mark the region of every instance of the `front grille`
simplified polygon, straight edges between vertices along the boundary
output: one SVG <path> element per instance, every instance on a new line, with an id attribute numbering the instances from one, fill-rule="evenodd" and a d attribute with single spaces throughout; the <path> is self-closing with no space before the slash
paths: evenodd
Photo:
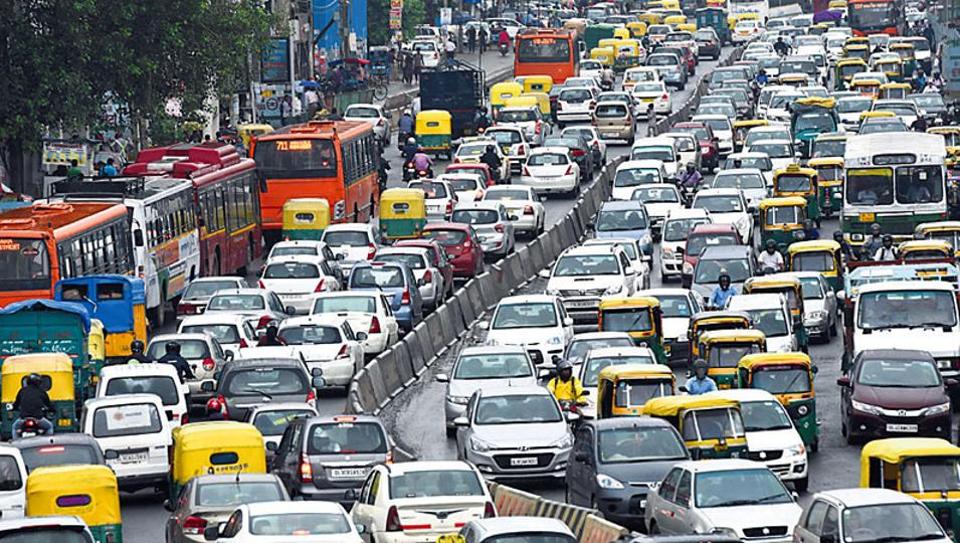
<path id="1" fill-rule="evenodd" d="M 744 529 L 744 536 L 748 538 L 765 538 L 783 536 L 787 534 L 788 528 L 787 526 L 770 526 L 766 527 L 757 527 Z"/>
<path id="2" fill-rule="evenodd" d="M 790 465 L 786 464 L 774 464 L 767 467 L 776 475 L 781 478 L 789 474 L 790 474 Z"/>
<path id="3" fill-rule="evenodd" d="M 543 453 L 534 455 L 528 454 L 494 455 L 494 460 L 499 468 L 504 469 L 516 469 L 520 470 L 548 466 L 552 460 L 554 455 L 551 453 Z M 511 459 L 516 458 L 529 458 L 534 457 L 537 461 L 536 465 L 514 466 L 511 465 Z"/>
<path id="4" fill-rule="evenodd" d="M 578 290 L 570 289 L 566 290 L 562 289 L 559 291 L 561 298 L 576 297 L 598 297 L 603 295 L 605 291 L 604 287 L 597 289 L 588 289 Z"/>
<path id="5" fill-rule="evenodd" d="M 747 455 L 750 460 L 758 461 L 762 462 L 772 460 L 776 460 L 782 457 L 783 451 L 779 450 L 772 450 L 770 451 L 750 451 Z"/>

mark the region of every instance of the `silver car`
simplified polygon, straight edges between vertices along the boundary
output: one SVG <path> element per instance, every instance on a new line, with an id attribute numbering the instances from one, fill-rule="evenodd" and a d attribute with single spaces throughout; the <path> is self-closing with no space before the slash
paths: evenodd
<path id="1" fill-rule="evenodd" d="M 408 188 L 414 188 L 424 190 L 426 197 L 425 202 L 428 220 L 433 221 L 444 221 L 449 220 L 452 212 L 457 202 L 455 194 L 450 185 L 447 181 L 430 179 L 420 180 L 408 182 Z"/>
<path id="2" fill-rule="evenodd" d="M 455 434 L 454 420 L 464 415 L 467 404 L 475 391 L 479 389 L 500 386 L 537 385 L 537 372 L 525 349 L 519 346 L 479 346 L 462 349 L 450 374 L 437 374 L 435 378 L 438 382 L 447 383 L 447 390 L 445 398 L 445 413 L 447 433 L 450 437 Z"/>
<path id="3" fill-rule="evenodd" d="M 557 401 L 547 389 L 539 386 L 517 386 L 477 390 L 468 403 L 465 415 L 456 419 L 457 433 L 457 449 L 460 457 L 476 466 L 487 478 L 496 479 L 546 477 L 563 479 L 573 443 L 573 436 Z"/>
<path id="4" fill-rule="evenodd" d="M 801 280 L 804 309 L 804 326 L 810 336 L 815 336 L 825 342 L 829 342 L 831 337 L 836 336 L 837 332 L 838 310 L 836 295 L 830 287 L 821 273 L 816 271 L 787 273 Z"/>
<path id="5" fill-rule="evenodd" d="M 485 257 L 499 258 L 507 255 L 515 249 L 515 229 L 512 221 L 518 220 L 516 216 L 509 215 L 503 203 L 496 201 L 480 201 L 476 202 L 459 203 L 455 208 L 451 217 L 451 222 L 468 224 L 473 227 L 477 234 Z"/>
<path id="6" fill-rule="evenodd" d="M 233 359 L 233 353 L 224 350 L 214 337 L 205 333 L 180 333 L 155 335 L 146 346 L 145 355 L 152 360 L 156 361 L 166 354 L 166 343 L 177 343 L 180 347 L 180 355 L 186 359 L 192 370 L 196 380 L 188 380 L 187 384 L 190 391 L 190 402 L 195 405 L 204 405 L 211 397 L 213 393 L 202 391 L 202 383 L 206 381 L 214 381 L 216 373 L 229 361 Z"/>
<path id="7" fill-rule="evenodd" d="M 410 267 L 418 281 L 419 289 L 424 306 L 432 309 L 438 307 L 443 300 L 447 287 L 444 283 L 444 278 L 439 269 L 431 265 L 430 249 L 416 247 L 390 247 L 379 250 L 375 258 L 376 262 L 401 262 Z"/>

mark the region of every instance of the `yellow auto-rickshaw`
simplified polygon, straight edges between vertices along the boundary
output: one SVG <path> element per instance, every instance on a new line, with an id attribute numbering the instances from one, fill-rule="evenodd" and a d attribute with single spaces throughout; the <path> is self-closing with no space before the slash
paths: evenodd
<path id="1" fill-rule="evenodd" d="M 689 360 L 692 362 L 698 358 L 702 358 L 704 353 L 700 349 L 700 338 L 704 332 L 715 330 L 742 330 L 752 328 L 751 318 L 746 312 L 732 311 L 704 311 L 695 314 L 691 317 L 688 326 L 687 336 L 690 350 Z"/>
<path id="2" fill-rule="evenodd" d="M 915 227 L 915 234 L 925 239 L 930 239 L 946 241 L 954 248 L 954 258 L 960 258 L 960 221 L 937 221 L 935 222 L 921 223 Z"/>
<path id="3" fill-rule="evenodd" d="M 552 89 L 554 84 L 552 76 L 546 75 L 535 75 L 533 76 L 528 76 L 524 79 L 523 86 L 523 94 L 532 93 L 549 93 Z"/>
<path id="4" fill-rule="evenodd" d="M 836 9 L 839 10 L 843 10 L 847 9 L 848 4 L 846 0 L 831 0 L 828 4 L 828 9 L 832 10 Z"/>
<path id="5" fill-rule="evenodd" d="M 670 358 L 669 348 L 665 345 L 663 332 L 662 313 L 659 301 L 653 297 L 607 297 L 600 300 L 598 311 L 598 331 L 615 331 L 628 333 L 636 345 L 648 347 L 655 353 L 658 363 L 666 364 Z"/>
<path id="6" fill-rule="evenodd" d="M 844 166 L 842 157 L 817 157 L 809 160 L 806 166 L 817 171 L 817 178 L 820 195 L 821 210 L 823 215 L 829 218 L 840 212 L 843 205 L 843 190 Z M 816 151 L 816 141 L 813 147 Z"/>
<path id="7" fill-rule="evenodd" d="M 328 200 L 321 198 L 294 198 L 286 201 L 282 208 L 282 238 L 286 240 L 320 240 L 324 231 L 330 222 L 330 206 Z"/>
<path id="8" fill-rule="evenodd" d="M 452 154 L 452 115 L 446 110 L 425 110 L 417 114 L 415 130 L 418 147 L 424 152 L 431 153 L 438 157 L 443 154 L 449 160 Z"/>
<path id="9" fill-rule="evenodd" d="M 895 82 L 891 83 L 887 83 L 880 86 L 880 90 L 879 99 L 892 99 L 905 100 L 907 96 L 911 91 L 911 87 L 908 83 Z"/>
<path id="10" fill-rule="evenodd" d="M 626 24 L 626 28 L 630 31 L 631 37 L 637 39 L 641 39 L 646 35 L 647 29 L 647 24 L 641 21 L 633 21 Z"/>
<path id="11" fill-rule="evenodd" d="M 700 335 L 700 351 L 708 365 L 707 375 L 715 381 L 719 389 L 727 389 L 737 386 L 737 366 L 741 358 L 749 354 L 766 352 L 766 342 L 765 335 L 762 331 L 750 328 L 737 330 L 714 330 L 705 332 Z"/>
<path id="12" fill-rule="evenodd" d="M 904 72 L 903 61 L 898 57 L 895 58 L 891 56 L 890 58 L 884 58 L 874 63 L 873 69 L 874 71 L 883 72 L 892 82 L 902 82 L 904 79 Z"/>
<path id="13" fill-rule="evenodd" d="M 747 450 L 745 434 L 739 405 L 736 401 L 702 395 L 683 395 L 655 398 L 649 400 L 642 408 L 644 415 L 660 418 L 668 421 L 677 428 L 694 460 L 745 457 Z"/>
<path id="14" fill-rule="evenodd" d="M 549 118 L 551 114 L 551 108 L 549 95 L 544 92 L 525 92 L 520 97 L 508 99 L 504 107 L 528 107 L 533 106 L 538 108 L 541 113 L 545 118 Z"/>
<path id="15" fill-rule="evenodd" d="M 915 55 L 915 49 L 912 43 L 906 42 L 897 42 L 889 44 L 888 51 L 898 54 L 903 61 L 904 73 L 906 77 L 911 77 L 916 69 L 917 65 Z"/>
<path id="16" fill-rule="evenodd" d="M 954 259 L 954 250 L 952 244 L 944 240 L 930 239 L 924 239 L 920 240 L 909 240 L 900 243 L 898 247 L 898 254 L 900 259 L 905 262 L 921 260 L 935 260 Z"/>
<path id="17" fill-rule="evenodd" d="M 677 30 L 678 25 L 685 24 L 687 23 L 687 18 L 683 15 L 672 15 L 664 18 L 664 24 L 668 24 L 675 30 Z"/>
<path id="18" fill-rule="evenodd" d="M 614 38 L 605 38 L 598 40 L 598 44 L 597 47 L 602 48 L 609 48 L 615 51 L 616 51 L 616 45 L 620 38 Z"/>
<path id="19" fill-rule="evenodd" d="M 865 44 L 853 43 L 844 46 L 841 58 L 858 58 L 867 62 L 871 51 L 868 45 Z"/>
<path id="20" fill-rule="evenodd" d="M 819 226 L 821 219 L 820 192 L 817 185 L 817 171 L 810 168 L 804 168 L 796 164 L 790 164 L 784 169 L 775 170 L 773 176 L 773 192 L 775 197 L 803 197 L 806 202 L 806 218 L 815 221 Z"/>
<path id="21" fill-rule="evenodd" d="M 849 85 L 849 89 L 862 95 L 876 99 L 879 94 L 880 85 L 883 83 L 876 79 L 859 79 L 861 80 L 852 81 Z M 871 111 L 872 112 L 865 112 L 861 113 L 861 121 L 862 121 L 864 113 L 875 113 Z"/>
<path id="22" fill-rule="evenodd" d="M 777 78 L 778 84 L 798 88 L 806 87 L 810 85 L 810 79 L 808 75 L 801 73 L 788 73 L 784 74 L 780 74 Z"/>
<path id="23" fill-rule="evenodd" d="M 595 61 L 606 67 L 612 68 L 614 66 L 615 58 L 615 50 L 611 47 L 596 47 L 590 50 L 590 58 Z"/>
<path id="24" fill-rule="evenodd" d="M 523 86 L 514 81 L 504 81 L 491 86 L 489 91 L 491 107 L 494 113 L 505 105 L 506 100 L 515 97 L 519 97 L 523 92 Z"/>
<path id="25" fill-rule="evenodd" d="M 416 188 L 390 188 L 381 193 L 379 215 L 379 228 L 383 237 L 390 240 L 415 238 L 420 236 L 427 222 L 427 216 L 424 191 Z"/>
<path id="26" fill-rule="evenodd" d="M 776 273 L 775 274 L 751 277 L 746 280 L 743 287 L 743 293 L 748 294 L 773 293 L 785 295 L 793 322 L 793 329 L 796 342 L 805 353 L 808 347 L 808 337 L 804 325 L 804 305 L 802 291 L 802 284 L 799 278 L 788 274 Z"/>
<path id="27" fill-rule="evenodd" d="M 759 353 L 746 356 L 741 359 L 738 366 L 738 380 L 739 388 L 752 388 L 765 390 L 773 394 L 789 413 L 804 443 L 813 452 L 817 452 L 819 443 L 819 431 L 817 423 L 814 379 L 817 369 L 807 354 L 796 352 L 786 353 Z"/>
<path id="28" fill-rule="evenodd" d="M 773 240 L 781 253 L 786 254 L 787 247 L 793 242 L 803 240 L 804 232 L 804 222 L 806 218 L 807 200 L 802 197 L 790 197 L 786 198 L 765 198 L 759 203 L 760 218 L 761 246 L 765 246 L 769 240 Z"/>
<path id="29" fill-rule="evenodd" d="M 960 156 L 960 126 L 954 125 L 950 125 L 946 126 L 941 126 L 931 127 L 927 129 L 928 133 L 941 135 L 944 139 L 947 154 L 952 157 Z"/>
<path id="30" fill-rule="evenodd" d="M 0 403 L 2 403 L 2 422 L 0 428 L 3 438 L 7 440 L 11 439 L 13 422 L 19 417 L 19 411 L 13 407 L 19 391 L 25 384 L 27 377 L 35 372 L 41 376 L 41 388 L 45 390 L 54 407 L 54 413 L 47 415 L 55 427 L 55 432 L 78 432 L 78 419 L 76 411 L 74 376 L 73 364 L 70 356 L 64 353 L 48 353 L 34 353 L 10 356 L 4 360 L 0 372 Z"/>
<path id="31" fill-rule="evenodd" d="M 868 71 L 868 66 L 866 61 L 861 58 L 849 57 L 851 58 L 842 58 L 837 61 L 834 70 L 834 90 L 843 90 L 848 87 L 854 75 L 863 72 Z"/>
<path id="32" fill-rule="evenodd" d="M 598 377 L 597 406 L 597 419 L 621 416 L 636 416 L 642 414 L 642 409 L 646 402 L 655 397 L 671 396 L 675 394 L 675 378 L 670 367 L 660 364 L 629 364 L 616 366 L 608 366 L 601 371 Z"/>
<path id="33" fill-rule="evenodd" d="M 614 28 L 614 38 L 619 39 L 628 39 L 631 37 L 628 29 L 624 27 Z"/>
<path id="34" fill-rule="evenodd" d="M 686 22 L 688 23 L 683 23 L 676 25 L 676 30 L 678 31 L 695 32 L 698 28 L 696 22 Z"/>
<path id="35" fill-rule="evenodd" d="M 633 39 L 621 39 L 615 45 L 615 59 L 614 70 L 622 72 L 629 68 L 635 67 L 639 65 L 641 61 L 640 51 L 641 47 L 639 40 Z"/>
<path id="36" fill-rule="evenodd" d="M 638 18 L 640 22 L 645 23 L 647 27 L 658 24 L 663 24 L 663 17 L 657 12 L 648 11 L 639 14 Z M 646 28 L 644 30 L 646 33 Z"/>
<path id="37" fill-rule="evenodd" d="M 787 269 L 793 272 L 815 271 L 821 274 L 835 293 L 843 289 L 843 264 L 840 244 L 830 239 L 819 240 L 799 241 L 793 243 L 788 247 L 787 262 Z"/>
<path id="38" fill-rule="evenodd" d="M 921 501 L 930 511 L 945 530 L 955 538 L 960 530 L 960 448 L 950 442 L 948 439 L 928 437 L 904 437 L 873 440 L 863 446 L 860 459 L 860 486 L 864 488 L 885 488 L 907 494 Z"/>
<path id="39" fill-rule="evenodd" d="M 106 341 L 106 334 L 103 322 L 98 319 L 91 319 L 90 333 L 88 340 L 88 352 L 91 360 L 105 361 L 107 356 Z M 100 375 L 91 376 L 92 379 L 98 380 Z"/>
<path id="40" fill-rule="evenodd" d="M 39 467 L 31 471 L 26 482 L 26 517 L 65 516 L 77 516 L 87 525 L 96 543 L 122 543 L 122 521 L 117 478 L 113 471 L 105 465 L 77 464 Z"/>
<path id="41" fill-rule="evenodd" d="M 268 124 L 245 123 L 237 126 L 238 134 L 245 148 L 249 149 L 252 141 L 256 137 L 274 132 L 274 127 Z"/>
<path id="42" fill-rule="evenodd" d="M 170 460 L 171 466 L 170 498 L 175 499 L 184 485 L 195 476 L 210 474 L 266 473 L 265 446 L 263 436 L 257 428 L 251 424 L 232 421 L 212 421 L 193 423 L 177 427 L 172 432 L 173 443 Z"/>
<path id="43" fill-rule="evenodd" d="M 769 126 L 769 121 L 765 119 L 744 119 L 734 121 L 733 126 L 733 143 L 736 151 L 739 152 L 741 151 L 747 134 L 749 130 L 755 127 Z"/>

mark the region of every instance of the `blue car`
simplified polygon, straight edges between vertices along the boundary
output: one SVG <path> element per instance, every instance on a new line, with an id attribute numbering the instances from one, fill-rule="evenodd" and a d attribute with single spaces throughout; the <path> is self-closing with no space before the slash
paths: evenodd
<path id="1" fill-rule="evenodd" d="M 644 257 L 652 257 L 653 246 L 651 221 L 643 202 L 630 200 L 631 201 L 607 201 L 602 204 L 596 218 L 593 228 L 597 239 L 616 238 L 627 238 L 636 240 Z"/>
<path id="2" fill-rule="evenodd" d="M 401 328 L 408 332 L 423 319 L 423 302 L 418 287 L 421 286 L 411 269 L 405 263 L 393 262 L 386 263 L 380 262 L 362 262 L 355 265 L 351 270 L 347 284 L 349 290 L 379 290 L 391 300 L 391 308 Z"/>

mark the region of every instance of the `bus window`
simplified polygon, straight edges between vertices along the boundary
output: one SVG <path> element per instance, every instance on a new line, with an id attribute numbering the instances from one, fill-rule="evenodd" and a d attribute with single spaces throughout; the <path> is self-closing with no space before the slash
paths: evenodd
<path id="1" fill-rule="evenodd" d="M 0 239 L 0 290 L 6 291 L 23 289 L 30 290 L 48 288 L 50 281 L 50 264 L 48 251 L 42 239 Z"/>
<path id="2" fill-rule="evenodd" d="M 280 178 L 292 178 L 304 176 L 304 172 L 310 172 L 310 176 L 321 176 L 325 177 L 336 176 L 337 172 L 337 161 L 332 140 L 318 139 L 300 139 L 298 140 L 271 140 L 259 142 L 256 146 L 254 157 L 259 167 L 263 172 L 271 177 Z"/>

